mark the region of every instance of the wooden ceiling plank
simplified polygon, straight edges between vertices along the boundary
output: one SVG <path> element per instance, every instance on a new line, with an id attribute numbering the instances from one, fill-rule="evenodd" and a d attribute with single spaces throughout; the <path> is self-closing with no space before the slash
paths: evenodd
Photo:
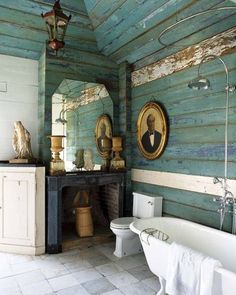
<path id="1" fill-rule="evenodd" d="M 64 0 L 60 2 L 60 4 L 64 12 L 72 12 L 80 14 L 87 15 L 87 11 L 83 0 Z M 29 0 L 33 3 L 39 4 L 44 6 L 47 7 L 47 11 L 51 9 L 52 9 L 53 6 L 55 2 L 55 0 Z"/>
<path id="2" fill-rule="evenodd" d="M 44 13 L 52 9 L 51 5 L 42 4 L 31 0 L 23 0 L 25 1 L 19 0 L 16 0 L 12 1 L 1 2 L 1 7 L 3 7 L 15 10 L 37 16 L 41 16 L 41 13 Z M 77 22 L 86 25 L 91 25 L 91 22 L 87 14 L 77 12 L 73 11 L 63 11 L 67 14 L 72 14 L 72 18 L 73 22 Z"/>
<path id="3" fill-rule="evenodd" d="M 125 60 L 130 60 L 128 61 L 135 64 L 135 68 L 139 68 L 143 66 L 144 64 L 146 65 L 164 58 L 172 54 L 177 52 L 181 49 L 182 43 L 180 43 L 184 40 L 180 40 L 171 46 L 159 49 L 157 49 L 153 54 L 153 50 L 149 50 L 149 54 L 148 56 L 148 51 L 146 48 L 146 57 L 144 53 L 143 56 L 143 60 L 140 54 L 139 58 L 138 56 L 131 56 L 127 55 L 126 57 L 122 55 L 122 57 L 118 60 L 118 64 L 119 63 Z M 232 16 L 230 20 L 228 18 L 227 23 L 224 21 L 217 24 L 219 25 L 215 25 L 207 27 L 193 34 L 189 37 L 187 37 L 189 42 L 189 44 L 193 45 L 205 40 L 208 38 L 212 37 L 219 33 L 223 32 L 235 26 L 235 16 Z M 153 47 L 150 43 L 149 46 Z"/>
<path id="4" fill-rule="evenodd" d="M 47 31 L 43 20 L 40 16 L 33 16 L 29 14 L 15 10 L 5 8 L 0 6 L 0 20 L 3 21 L 16 25 L 19 27 L 24 27 L 30 29 L 34 29 L 43 31 Z M 74 25 L 69 25 L 68 28 L 66 36 L 76 37 L 79 38 L 87 40 L 96 41 L 94 32 L 90 29 L 82 27 L 80 28 Z"/>
<path id="5" fill-rule="evenodd" d="M 39 30 L 34 29 L 30 29 L 22 27 L 15 26 L 15 24 L 12 24 L 0 21 L 0 34 L 11 36 L 16 38 L 30 40 L 34 41 L 38 41 L 44 44 L 48 37 L 48 36 L 47 32 Z M 91 52 L 98 52 L 97 46 L 96 45 L 96 41 L 92 41 L 79 38 L 71 38 L 70 36 L 66 36 L 65 40 L 66 46 L 71 46 L 81 50 L 87 50 Z"/>
<path id="6" fill-rule="evenodd" d="M 200 2 L 194 2 L 194 4 L 190 6 L 188 0 L 184 1 L 184 0 L 178 3 L 178 7 L 171 6 L 166 9 L 164 13 L 159 16 L 158 14 L 151 18 L 146 22 L 146 26 L 145 30 L 140 26 L 133 26 L 124 32 L 121 32 L 120 36 L 107 45 L 103 49 L 99 49 L 106 55 L 111 55 L 117 51 L 122 50 L 122 46 L 127 44 L 131 42 L 134 44 L 134 48 L 137 41 L 139 38 L 141 42 L 146 43 L 155 36 L 158 36 L 161 31 L 166 28 L 170 25 L 176 22 L 176 17 L 178 16 L 179 20 L 194 13 L 198 11 L 202 11 L 202 6 L 205 2 L 206 6 L 205 9 L 212 7 L 213 3 L 217 4 L 223 1 L 215 0 L 210 2 L 207 0 L 203 0 Z M 161 20 L 159 19 L 161 16 Z"/>
<path id="7" fill-rule="evenodd" d="M 95 5 L 92 10 L 88 11 L 89 16 L 92 22 L 94 30 L 95 29 L 97 29 L 102 25 L 109 19 L 113 19 L 114 20 L 116 19 L 115 14 L 118 10 L 120 10 L 123 4 L 128 2 L 131 3 L 130 1 L 124 0 L 101 0 L 96 3 L 96 7 Z M 134 1 L 131 2 L 137 5 L 138 4 Z M 127 12 L 126 10 L 125 15 Z"/>
<path id="8" fill-rule="evenodd" d="M 45 42 L 47 40 L 48 36 L 47 32 L 45 31 L 29 28 L 22 27 L 15 24 L 10 23 L 2 21 L 0 21 L 0 33 L 3 34 L 15 37 L 17 37 L 28 40 L 32 40 L 36 41 L 37 40 L 41 42 Z M 96 41 L 83 39 L 78 36 L 74 37 L 68 36 L 65 37 L 65 42 L 76 42 L 75 47 L 78 42 L 86 44 L 90 47 L 92 47 L 96 48 Z"/>
<path id="9" fill-rule="evenodd" d="M 139 26 L 143 27 L 144 21 L 149 18 L 153 17 L 152 14 L 156 14 L 155 22 L 157 18 L 159 22 L 160 15 L 165 8 L 165 6 L 168 10 L 168 5 L 173 6 L 172 10 L 178 9 L 178 6 L 176 0 L 160 0 L 157 5 L 156 0 L 145 0 L 142 5 L 137 5 L 136 1 L 130 1 L 126 2 L 116 11 L 101 25 L 97 28 L 95 30 L 99 44 L 101 48 L 112 42 L 116 38 L 121 35 L 121 32 L 126 32 L 132 26 L 139 27 Z M 142 32 L 146 29 L 142 28 Z"/>
<path id="10" fill-rule="evenodd" d="M 96 7 L 97 3 L 101 1 L 102 0 L 84 0 L 85 5 L 88 12 L 88 13 L 95 8 L 93 7 Z"/>
<path id="11" fill-rule="evenodd" d="M 157 61 L 179 51 L 179 50 L 200 42 L 215 35 L 225 31 L 235 26 L 235 15 L 232 16 L 215 23 L 214 23 L 199 30 L 189 36 L 187 36 L 176 42 L 172 45 L 169 46 L 164 49 L 159 47 L 158 42 L 156 39 L 146 44 L 139 48 L 138 52 L 130 54 L 124 58 L 127 60 L 131 63 L 135 63 L 134 67 L 137 69 L 142 67 L 146 65 Z M 184 44 L 189 44 L 185 46 Z"/>
<path id="12" fill-rule="evenodd" d="M 114 58 L 117 60 L 124 57 L 129 55 L 130 54 L 146 44 L 151 43 L 155 40 L 155 35 L 157 44 L 153 50 L 153 52 L 164 48 L 158 41 L 157 38 L 160 33 L 163 29 L 167 27 L 163 22 L 162 26 L 156 27 L 143 35 L 132 41 L 126 44 L 115 52 L 110 55 L 110 57 Z M 200 22 L 193 22 L 193 26 L 185 26 L 184 31 L 190 35 L 195 32 L 201 29 L 205 29 L 202 27 Z M 208 26 L 212 25 L 213 24 L 214 26 L 214 18 L 210 18 L 209 21 Z M 218 31 L 222 29 L 216 24 Z M 227 20 L 226 23 L 226 28 L 224 29 L 227 29 Z"/>

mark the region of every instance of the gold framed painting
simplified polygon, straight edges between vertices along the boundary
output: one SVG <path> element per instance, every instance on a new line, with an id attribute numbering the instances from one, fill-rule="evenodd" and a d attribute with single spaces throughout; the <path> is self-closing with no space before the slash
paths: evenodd
<path id="1" fill-rule="evenodd" d="M 160 156 L 164 149 L 167 141 L 167 135 L 168 129 L 167 122 L 167 118 L 162 106 L 156 102 L 149 102 L 143 106 L 138 116 L 137 125 L 137 136 L 138 146 L 141 153 L 144 157 L 150 160 L 156 159 Z"/>
<path id="2" fill-rule="evenodd" d="M 112 123 L 110 118 L 109 115 L 105 114 L 104 114 L 100 116 L 99 116 L 97 120 L 95 132 L 95 138 L 97 149 L 99 153 L 101 156 L 105 156 L 107 152 L 106 152 L 102 146 L 103 141 L 104 142 L 108 142 L 105 140 L 109 139 L 111 141 L 107 141 L 111 144 L 112 138 Z"/>

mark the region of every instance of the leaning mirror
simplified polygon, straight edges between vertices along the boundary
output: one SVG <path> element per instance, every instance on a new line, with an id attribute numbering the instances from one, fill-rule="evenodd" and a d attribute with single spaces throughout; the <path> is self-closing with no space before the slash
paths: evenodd
<path id="1" fill-rule="evenodd" d="M 113 113 L 113 105 L 112 100 L 105 86 L 102 84 L 71 80 L 65 79 L 62 82 L 54 94 L 52 101 L 52 135 L 65 135 L 64 144 L 64 150 L 61 156 L 65 162 L 66 171 L 87 170 L 100 170 L 103 160 L 97 147 L 96 134 L 96 127 L 98 118 L 102 116 L 107 115 L 110 119 L 112 125 Z"/>

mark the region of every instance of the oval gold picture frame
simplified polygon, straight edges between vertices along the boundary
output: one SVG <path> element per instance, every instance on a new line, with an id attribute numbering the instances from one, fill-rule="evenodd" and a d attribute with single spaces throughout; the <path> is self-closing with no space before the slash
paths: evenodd
<path id="1" fill-rule="evenodd" d="M 97 120 L 95 132 L 95 138 L 97 149 L 99 153 L 102 157 L 104 157 L 106 153 L 102 151 L 101 146 L 102 132 L 104 132 L 103 130 L 105 129 L 105 136 L 112 140 L 112 123 L 110 118 L 109 115 L 105 114 L 99 116 Z"/>
<path id="2" fill-rule="evenodd" d="M 159 103 L 155 102 L 147 102 L 142 108 L 138 116 L 137 123 L 137 136 L 138 146 L 141 153 L 144 157 L 150 160 L 154 160 L 160 156 L 164 150 L 167 140 L 167 120 L 166 115 L 162 107 Z"/>

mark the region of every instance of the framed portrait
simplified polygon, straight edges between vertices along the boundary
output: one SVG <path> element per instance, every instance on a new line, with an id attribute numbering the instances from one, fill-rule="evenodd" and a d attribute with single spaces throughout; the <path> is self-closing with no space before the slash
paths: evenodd
<path id="1" fill-rule="evenodd" d="M 102 140 L 105 139 L 110 139 L 110 143 L 112 140 L 112 124 L 109 115 L 105 114 L 99 116 L 97 120 L 95 134 L 95 138 L 97 149 L 100 155 L 104 157 L 105 153 L 102 148 Z"/>
<path id="2" fill-rule="evenodd" d="M 141 153 L 144 157 L 151 160 L 155 159 L 159 157 L 163 151 L 165 147 L 167 139 L 167 120 L 166 115 L 162 107 L 159 103 L 155 102 L 149 102 L 143 106 L 138 116 L 137 125 L 137 136 L 138 146 Z"/>

